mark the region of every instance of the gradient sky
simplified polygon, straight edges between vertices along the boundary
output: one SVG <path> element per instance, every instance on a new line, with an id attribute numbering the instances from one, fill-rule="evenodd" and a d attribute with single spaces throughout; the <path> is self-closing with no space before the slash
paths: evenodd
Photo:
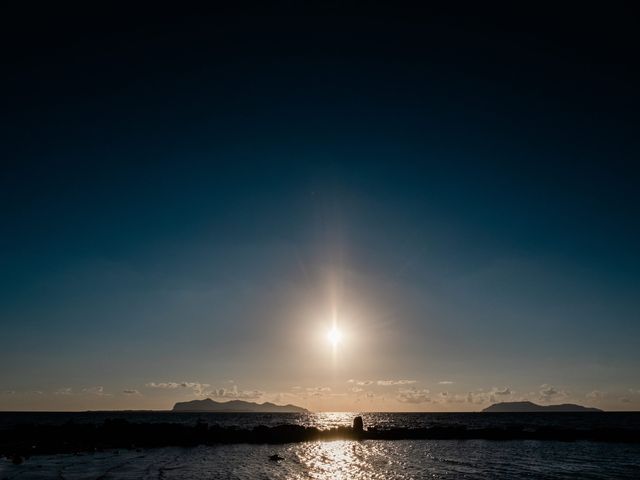
<path id="1" fill-rule="evenodd" d="M 215 12 L 13 11 L 3 36 L 9 72 L 3 80 L 0 265 L 0 410 L 169 409 L 174 402 L 204 397 L 292 403 L 316 410 L 477 411 L 495 401 L 528 399 L 543 404 L 571 402 L 619 410 L 640 409 L 640 223 L 638 30 L 626 11 L 456 12 L 344 8 L 328 2 L 301 10 L 282 3 L 272 8 Z M 334 353 L 325 336 L 334 314 L 345 338 Z"/>

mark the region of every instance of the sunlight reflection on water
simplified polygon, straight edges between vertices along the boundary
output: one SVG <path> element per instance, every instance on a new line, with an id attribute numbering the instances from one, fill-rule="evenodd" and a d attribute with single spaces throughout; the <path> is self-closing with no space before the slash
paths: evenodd
<path id="1" fill-rule="evenodd" d="M 347 441 L 333 441 L 335 442 L 312 443 L 305 445 L 305 448 L 298 450 L 298 457 L 303 465 L 307 465 L 313 477 L 318 478 L 330 478 L 339 479 L 356 478 L 359 472 L 366 471 L 369 469 L 364 460 L 366 456 L 362 451 L 362 445 Z"/>
<path id="2" fill-rule="evenodd" d="M 308 442 L 282 445 L 254 445 L 240 444 L 205 447 L 152 449 L 141 451 L 111 451 L 85 455 L 61 455 L 33 457 L 22 465 L 15 466 L 5 459 L 0 460 L 0 478 L 77 480 L 82 479 L 235 479 L 239 480 L 270 479 L 358 480 L 363 479 L 486 479 L 523 479 L 527 478 L 562 479 L 584 478 L 599 479 L 636 479 L 640 464 L 640 445 L 579 442 L 545 442 L 523 441 L 494 442 L 478 440 L 462 441 L 359 441 Z M 269 456 L 276 453 L 284 458 L 280 461 L 270 461 Z"/>
<path id="3" fill-rule="evenodd" d="M 317 412 L 319 413 L 314 413 L 312 419 L 308 422 L 310 425 L 317 426 L 324 429 L 337 427 L 340 426 L 350 426 L 355 415 L 354 412 Z"/>

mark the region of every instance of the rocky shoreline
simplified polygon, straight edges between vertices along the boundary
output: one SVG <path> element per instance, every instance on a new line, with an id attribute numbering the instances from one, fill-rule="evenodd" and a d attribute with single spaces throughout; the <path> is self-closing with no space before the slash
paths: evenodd
<path id="1" fill-rule="evenodd" d="M 399 428 L 381 429 L 374 427 L 364 428 L 361 417 L 357 417 L 351 427 L 345 426 L 325 430 L 297 425 L 259 426 L 249 429 L 202 424 L 188 425 L 173 423 L 136 423 L 121 419 L 107 420 L 100 424 L 76 424 L 71 422 L 61 425 L 17 425 L 0 432 L 0 455 L 16 459 L 38 454 L 75 453 L 115 449 L 131 449 L 176 446 L 189 446 L 239 443 L 260 444 L 277 444 L 312 441 L 326 441 L 342 439 L 355 440 L 459 440 L 481 439 L 497 441 L 514 440 L 617 442 L 630 443 L 640 443 L 640 430 L 619 428 L 574 429 L 562 427 L 546 426 L 542 427 L 468 428 L 464 426 L 435 426 L 427 428 Z"/>

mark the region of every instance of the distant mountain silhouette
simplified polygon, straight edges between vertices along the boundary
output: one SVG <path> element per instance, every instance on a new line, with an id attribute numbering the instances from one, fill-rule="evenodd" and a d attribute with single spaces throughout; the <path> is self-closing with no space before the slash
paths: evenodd
<path id="1" fill-rule="evenodd" d="M 486 412 L 509 412 L 513 413 L 528 412 L 602 412 L 602 410 L 595 408 L 586 407 L 574 404 L 564 404 L 544 406 L 527 401 L 523 401 L 519 402 L 503 402 L 494 404 L 481 411 Z"/>
<path id="2" fill-rule="evenodd" d="M 208 398 L 201 400 L 195 400 L 184 402 L 179 402 L 174 405 L 172 411 L 179 412 L 244 412 L 267 413 L 308 413 L 307 409 L 290 404 L 282 406 L 267 402 L 259 404 L 257 403 L 238 400 L 233 400 L 226 402 L 218 402 Z"/>

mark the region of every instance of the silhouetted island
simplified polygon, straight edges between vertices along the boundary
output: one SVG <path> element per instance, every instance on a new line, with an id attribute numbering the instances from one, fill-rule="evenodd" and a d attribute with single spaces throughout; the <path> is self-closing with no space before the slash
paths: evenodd
<path id="1" fill-rule="evenodd" d="M 177 412 L 190 412 L 231 413 L 242 413 L 246 412 L 253 413 L 308 413 L 307 409 L 290 404 L 282 406 L 267 402 L 261 403 L 249 402 L 238 400 L 233 400 L 226 402 L 217 402 L 209 398 L 201 400 L 195 400 L 184 402 L 179 402 L 174 405 L 172 411 Z"/>
<path id="2" fill-rule="evenodd" d="M 519 402 L 503 402 L 494 404 L 482 410 L 482 412 L 487 412 L 492 413 L 497 412 L 516 413 L 539 412 L 602 412 L 602 410 L 595 408 L 582 406 L 574 404 L 564 404 L 543 406 L 527 401 L 523 401 Z"/>

